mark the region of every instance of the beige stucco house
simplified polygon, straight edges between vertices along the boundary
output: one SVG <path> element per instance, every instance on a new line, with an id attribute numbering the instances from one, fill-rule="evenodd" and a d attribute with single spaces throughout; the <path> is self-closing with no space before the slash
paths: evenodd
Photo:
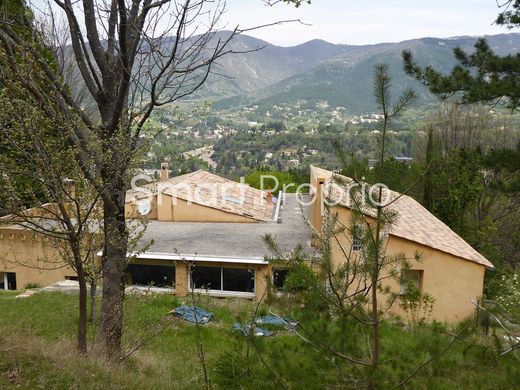
<path id="1" fill-rule="evenodd" d="M 287 195 L 276 198 L 270 192 L 257 190 L 244 184 L 232 181 L 204 171 L 199 171 L 171 178 L 167 174 L 167 165 L 161 166 L 161 180 L 127 192 L 125 213 L 129 219 L 148 219 L 147 227 L 137 246 L 147 250 L 132 255 L 128 270 L 128 283 L 136 285 L 174 286 L 176 295 L 185 295 L 192 291 L 218 296 L 230 296 L 257 299 L 261 299 L 267 292 L 268 281 L 274 272 L 266 257 L 271 255 L 262 238 L 267 234 L 272 235 L 284 250 L 288 251 L 300 244 L 310 250 L 310 233 L 304 221 L 294 195 Z"/>
<path id="2" fill-rule="evenodd" d="M 47 286 L 58 281 L 69 279 L 77 279 L 74 270 L 65 264 L 58 252 L 56 243 L 48 237 L 34 232 L 20 224 L 0 225 L 0 290 L 13 290 L 22 289 L 26 286 L 37 284 L 43 286 Z"/>
<path id="3" fill-rule="evenodd" d="M 277 198 L 267 193 L 201 170 L 169 179 L 167 165 L 162 165 L 161 180 L 127 192 L 125 212 L 130 226 L 134 221 L 147 220 L 147 227 L 142 235 L 135 231 L 138 240 L 135 253 L 130 253 L 126 279 L 130 285 L 164 287 L 181 296 L 194 291 L 215 296 L 230 296 L 259 299 L 265 296 L 270 280 L 276 286 L 282 286 L 285 272 L 279 263 L 276 267 L 266 258 L 271 255 L 263 240 L 266 234 L 273 236 L 282 251 L 289 251 L 300 244 L 310 257 L 315 249 L 311 245 L 311 232 L 303 218 L 308 218 L 315 230 L 320 231 L 328 209 L 323 204 L 326 194 L 333 197 L 335 193 L 322 190 L 333 181 L 333 173 L 316 167 L 311 167 L 310 176 L 311 194 L 317 198 L 311 205 L 301 208 L 294 194 L 283 194 Z M 388 232 L 387 254 L 404 253 L 408 259 L 414 259 L 416 252 L 421 253 L 421 261 L 411 261 L 411 268 L 421 291 L 430 294 L 435 299 L 431 319 L 456 323 L 474 312 L 472 301 L 482 297 L 485 271 L 493 265 L 444 224 L 411 198 L 389 191 L 389 195 L 398 198 L 392 206 L 399 216 Z M 57 255 L 51 242 L 20 225 L 0 225 L 0 288 L 21 289 L 28 283 L 47 285 L 61 280 L 74 278 L 74 272 L 68 267 L 50 266 Z M 340 199 L 331 210 L 346 227 L 352 218 L 352 206 Z M 347 233 L 338 238 L 342 246 L 357 249 Z M 345 259 L 337 244 L 333 251 L 334 262 L 339 265 Z M 396 281 L 388 281 L 390 288 L 397 292 L 401 288 Z M 397 315 L 403 315 L 397 305 L 392 312 Z"/>
<path id="4" fill-rule="evenodd" d="M 485 271 L 494 266 L 459 236 L 411 197 L 387 190 L 388 201 L 395 200 L 390 206 L 397 214 L 396 220 L 391 226 L 388 232 L 386 253 L 388 256 L 404 254 L 410 264 L 412 277 L 417 278 L 417 284 L 421 292 L 430 294 L 435 300 L 431 314 L 431 320 L 451 322 L 461 321 L 475 311 L 475 307 L 471 300 L 477 301 L 482 297 Z M 317 231 L 321 231 L 323 220 L 328 212 L 336 214 L 338 222 L 344 226 L 351 226 L 353 215 L 351 202 L 346 198 L 340 199 L 340 193 L 333 185 L 337 180 L 333 179 L 333 175 L 338 176 L 342 184 L 351 179 L 311 165 L 311 185 L 315 190 L 316 201 L 312 207 L 312 224 Z M 349 234 L 348 229 L 342 234 L 338 235 L 338 244 L 334 245 L 333 260 L 337 265 L 346 259 L 339 246 L 357 251 L 356 243 Z M 403 287 L 389 277 L 386 282 L 395 293 Z M 398 304 L 391 308 L 394 314 L 403 315 Z M 324 207 L 324 199 L 330 197 L 331 208 Z M 416 259 L 416 252 L 421 255 L 419 260 Z M 389 274 L 391 270 L 383 270 L 383 273 Z M 373 215 L 367 215 L 368 220 L 373 217 Z"/>
<path id="5" fill-rule="evenodd" d="M 132 285 L 167 288 L 179 295 L 185 295 L 192 290 L 216 296 L 232 296 L 259 299 L 266 294 L 267 282 L 272 272 L 270 263 L 265 259 L 270 253 L 263 241 L 263 236 L 271 233 L 285 250 L 290 250 L 300 243 L 310 249 L 309 233 L 293 196 L 275 198 L 270 192 L 258 190 L 204 171 L 198 171 L 169 179 L 167 163 L 161 167 L 161 180 L 127 191 L 125 211 L 129 225 L 139 239 L 133 253 L 129 253 L 129 263 L 127 269 L 127 282 Z M 20 289 L 29 284 L 37 283 L 45 286 L 66 279 L 74 279 L 74 272 L 62 262 L 52 241 L 17 224 L 0 224 L 0 288 L 11 289 Z M 141 225 L 133 222 L 146 219 L 146 231 L 141 235 Z"/>
<path id="6" fill-rule="evenodd" d="M 161 165 L 160 181 L 146 184 L 141 187 L 129 190 L 126 195 L 125 214 L 128 219 L 142 219 L 155 220 L 163 222 L 216 222 L 239 223 L 267 222 L 273 220 L 276 206 L 273 202 L 271 194 L 202 170 L 170 178 L 167 162 Z"/>

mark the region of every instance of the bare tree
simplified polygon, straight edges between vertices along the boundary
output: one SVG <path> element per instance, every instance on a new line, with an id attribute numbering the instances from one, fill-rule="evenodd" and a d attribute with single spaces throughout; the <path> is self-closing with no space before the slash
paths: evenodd
<path id="1" fill-rule="evenodd" d="M 70 47 L 60 48 L 59 53 L 72 52 L 82 83 L 87 89 L 86 100 L 82 103 L 56 68 L 49 65 L 42 52 L 30 41 L 19 35 L 11 23 L 2 23 L 0 30 L 0 38 L 8 55 L 7 61 L 15 63 L 20 56 L 28 57 L 39 72 L 41 80 L 25 80 L 25 74 L 14 66 L 12 77 L 19 81 L 28 94 L 42 102 L 53 101 L 72 125 L 66 137 L 76 151 L 75 155 L 84 176 L 98 193 L 103 206 L 103 227 L 105 234 L 102 265 L 103 277 L 103 294 L 100 330 L 101 342 L 111 356 L 120 353 L 123 322 L 124 274 L 128 249 L 128 232 L 125 222 L 124 207 L 128 170 L 136 153 L 146 137 L 145 124 L 155 108 L 188 96 L 199 89 L 211 74 L 216 72 L 218 59 L 235 52 L 229 45 L 233 38 L 248 29 L 235 28 L 231 31 L 223 32 L 219 28 L 225 7 L 225 1 L 195 0 L 116 0 L 94 1 L 54 0 L 47 14 L 52 22 L 60 20 L 56 7 L 66 20 Z M 87 114 L 91 101 L 94 114 Z M 51 25 L 51 35 L 57 36 Z"/>

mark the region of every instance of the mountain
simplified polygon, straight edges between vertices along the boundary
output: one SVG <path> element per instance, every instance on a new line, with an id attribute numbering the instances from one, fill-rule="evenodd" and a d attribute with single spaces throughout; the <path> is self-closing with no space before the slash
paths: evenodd
<path id="1" fill-rule="evenodd" d="M 371 112 L 375 110 L 372 93 L 374 65 L 387 62 L 393 77 L 394 93 L 397 94 L 407 87 L 412 87 L 419 95 L 416 105 L 434 100 L 428 91 L 405 73 L 402 68 L 401 53 L 405 48 L 413 52 L 418 63 L 431 65 L 443 71 L 448 71 L 455 63 L 452 50 L 458 46 L 470 52 L 477 38 L 468 36 L 447 38 L 423 38 L 394 43 L 382 43 L 370 45 L 339 45 L 316 39 L 291 47 L 281 47 L 253 37 L 240 34 L 229 43 L 228 50 L 235 52 L 219 59 L 217 64 L 213 66 L 213 72 L 201 88 L 183 99 L 211 101 L 215 109 L 235 109 L 247 104 L 258 104 L 268 109 L 274 105 L 299 103 L 301 107 L 315 107 L 317 101 L 327 101 L 329 105 L 345 107 L 348 113 L 355 114 Z M 486 36 L 490 47 L 501 55 L 520 52 L 520 33 Z M 209 48 L 230 36 L 231 31 L 222 31 L 215 34 L 209 44 Z M 77 67 L 74 74 L 73 90 L 79 94 L 84 89 Z M 148 72 L 142 72 L 140 84 L 149 87 Z M 165 50 L 176 41 L 171 36 L 165 43 Z M 196 44 L 198 37 L 192 37 L 192 41 L 187 40 L 186 45 Z M 208 48 L 201 56 L 206 57 L 211 52 Z M 152 63 L 150 70 L 152 74 L 157 71 Z M 72 57 L 70 47 L 67 54 Z M 143 63 L 138 57 L 137 64 Z"/>
<path id="2" fill-rule="evenodd" d="M 388 63 L 393 79 L 394 90 L 396 94 L 408 87 L 412 87 L 419 95 L 417 104 L 425 103 L 433 99 L 425 88 L 406 75 L 402 69 L 401 52 L 406 49 L 411 51 L 419 63 L 431 65 L 442 71 L 449 71 L 454 64 L 453 49 L 458 46 L 470 52 L 477 38 L 465 36 L 442 39 L 438 38 L 423 38 L 394 43 L 384 43 L 372 45 L 336 45 L 320 40 L 313 40 L 294 47 L 281 47 L 247 36 L 243 35 L 237 37 L 230 48 L 243 51 L 261 49 L 251 53 L 230 55 L 222 59 L 218 71 L 228 77 L 212 75 L 202 89 L 189 99 L 211 99 L 217 109 L 232 108 L 239 103 L 254 103 L 267 106 L 277 104 L 290 104 L 301 101 L 313 107 L 317 101 L 326 100 L 332 106 L 344 106 L 351 113 L 371 112 L 375 109 L 372 96 L 373 68 L 377 63 Z M 500 55 L 520 52 L 520 33 L 485 36 L 492 48 Z"/>
<path id="3" fill-rule="evenodd" d="M 220 59 L 215 70 L 216 74 L 209 77 L 202 90 L 189 98 L 220 98 L 249 93 L 268 87 L 282 80 L 309 70 L 321 64 L 325 61 L 346 53 L 350 50 L 349 46 L 332 44 L 322 40 L 314 40 L 292 47 L 282 47 L 245 35 L 239 35 L 230 42 L 228 49 L 240 53 L 225 56 Z M 229 32 L 220 32 L 213 39 L 229 37 Z"/>

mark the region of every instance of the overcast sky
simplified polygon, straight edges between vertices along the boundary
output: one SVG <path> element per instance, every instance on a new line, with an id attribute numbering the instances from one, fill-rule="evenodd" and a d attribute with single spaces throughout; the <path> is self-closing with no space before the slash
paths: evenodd
<path id="1" fill-rule="evenodd" d="M 284 3 L 271 7 L 265 6 L 262 0 L 227 0 L 227 14 L 225 19 L 229 21 L 229 27 L 238 24 L 244 27 L 262 24 L 284 19 L 300 19 L 312 26 L 293 24 L 266 28 L 249 34 L 275 44 L 285 46 L 298 44 L 313 39 L 323 39 L 332 43 L 351 44 L 366 44 L 384 42 L 392 42 L 421 37 L 445 37 L 465 35 L 482 35 L 509 32 L 506 28 L 493 25 L 494 20 L 498 13 L 497 0 L 313 0 L 311 5 L 306 4 L 297 9 Z"/>
<path id="2" fill-rule="evenodd" d="M 499 11 L 496 0 L 312 0 L 312 4 L 305 4 L 298 8 L 282 3 L 272 7 L 266 6 L 264 0 L 227 0 L 227 10 L 221 21 L 221 26 L 230 29 L 238 25 L 243 28 L 266 24 L 282 20 L 299 19 L 306 24 L 290 23 L 249 32 L 248 34 L 277 45 L 286 46 L 296 45 L 312 39 L 322 39 L 332 43 L 349 44 L 367 44 L 385 42 L 393 42 L 429 36 L 443 38 L 464 35 L 478 36 L 512 31 L 503 27 L 495 26 L 493 22 Z M 30 4 L 43 9 L 48 0 L 25 0 Z M 506 0 L 497 0 L 502 4 Z"/>

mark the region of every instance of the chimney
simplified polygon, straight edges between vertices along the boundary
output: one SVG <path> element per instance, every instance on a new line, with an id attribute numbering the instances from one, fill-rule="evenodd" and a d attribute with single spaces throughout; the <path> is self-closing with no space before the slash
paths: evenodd
<path id="1" fill-rule="evenodd" d="M 273 195 L 271 190 L 268 190 L 267 193 L 266 197 L 268 202 L 271 203 L 272 203 L 273 197 Z"/>
<path id="2" fill-rule="evenodd" d="M 75 198 L 76 194 L 75 193 L 75 182 L 73 179 L 65 178 L 62 181 L 64 190 L 67 194 L 67 200 L 71 200 Z"/>
<path id="3" fill-rule="evenodd" d="M 167 162 L 163 162 L 162 164 L 161 162 L 160 179 L 161 182 L 166 181 L 169 179 L 169 167 Z"/>

